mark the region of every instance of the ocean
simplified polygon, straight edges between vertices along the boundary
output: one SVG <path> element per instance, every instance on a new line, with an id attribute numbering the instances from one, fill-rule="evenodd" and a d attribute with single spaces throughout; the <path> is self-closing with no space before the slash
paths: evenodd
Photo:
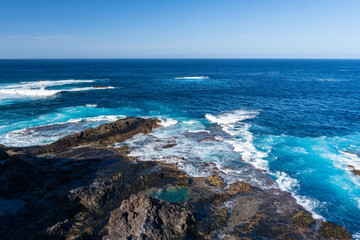
<path id="1" fill-rule="evenodd" d="M 229 183 L 241 180 L 261 188 L 279 188 L 288 192 L 316 218 L 334 222 L 343 225 L 352 233 L 354 238 L 360 239 L 360 177 L 350 172 L 353 168 L 360 169 L 360 60 L 206 59 L 137 59 L 91 60 L 80 59 L 76 60 L 0 60 L 0 143 L 9 146 L 26 146 L 48 144 L 64 136 L 128 116 L 160 118 L 162 126 L 149 135 L 140 135 L 111 147 L 127 145 L 133 150 L 131 155 L 143 160 L 158 160 L 174 162 L 191 176 L 207 176 L 209 166 L 216 166 L 222 173 L 222 177 Z M 264 171 L 275 183 L 258 173 Z M 171 144 L 168 148 L 158 147 Z"/>

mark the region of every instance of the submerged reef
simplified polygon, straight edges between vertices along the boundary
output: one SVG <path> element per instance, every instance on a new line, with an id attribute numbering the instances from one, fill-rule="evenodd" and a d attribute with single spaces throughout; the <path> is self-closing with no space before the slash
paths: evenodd
<path id="1" fill-rule="evenodd" d="M 352 239 L 351 235 L 344 227 L 314 219 L 311 214 L 298 204 L 291 195 L 276 188 L 262 189 L 242 182 L 226 183 L 219 174 L 212 174 L 207 177 L 191 177 L 174 164 L 157 161 L 140 161 L 136 158 L 129 156 L 130 152 L 128 146 L 112 147 L 117 143 L 122 142 L 138 134 L 147 134 L 158 126 L 158 119 L 127 118 L 106 124 L 65 137 L 49 145 L 20 148 L 11 148 L 0 146 L 0 216 L 0 239 L 104 239 L 108 240 L 123 239 L 346 239 Z"/>

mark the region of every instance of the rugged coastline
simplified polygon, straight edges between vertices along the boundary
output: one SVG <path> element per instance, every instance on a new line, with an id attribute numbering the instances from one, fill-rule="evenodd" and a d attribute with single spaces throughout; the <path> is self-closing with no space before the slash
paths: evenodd
<path id="1" fill-rule="evenodd" d="M 155 119 L 126 118 L 66 137 L 48 145 L 23 148 L 10 148 L 0 145 L 1 221 L 0 238 L 5 239 L 192 239 L 352 239 L 350 234 L 344 227 L 315 219 L 288 194 L 277 189 L 264 190 L 241 182 L 226 184 L 219 174 L 215 173 L 206 178 L 193 178 L 177 168 L 176 164 L 171 164 L 158 161 L 137 161 L 136 157 L 128 157 L 129 151 L 127 147 L 113 148 L 108 146 L 121 142 L 138 134 L 147 134 L 160 123 Z"/>

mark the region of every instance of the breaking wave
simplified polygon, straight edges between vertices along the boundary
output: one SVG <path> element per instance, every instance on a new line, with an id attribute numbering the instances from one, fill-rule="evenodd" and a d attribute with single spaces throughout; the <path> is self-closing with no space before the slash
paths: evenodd
<path id="1" fill-rule="evenodd" d="M 292 196 L 296 199 L 299 204 L 312 213 L 314 218 L 323 219 L 323 217 L 313 211 L 321 205 L 317 200 L 304 196 L 299 195 L 298 192 L 300 185 L 296 179 L 292 178 L 283 172 L 270 170 L 267 158 L 271 148 L 266 151 L 258 150 L 255 145 L 254 141 L 254 137 L 250 129 L 252 126 L 244 121 L 254 118 L 259 114 L 259 111 L 236 110 L 236 111 L 221 114 L 216 116 L 209 114 L 205 116 L 210 122 L 215 123 L 221 127 L 224 132 L 228 134 L 228 136 L 223 136 L 221 140 L 228 143 L 232 146 L 234 151 L 240 154 L 242 160 L 252 165 L 256 168 L 262 170 L 271 176 L 275 177 L 279 188 L 284 191 L 290 192 Z"/>
<path id="2" fill-rule="evenodd" d="M 198 80 L 205 79 L 209 79 L 209 77 L 207 76 L 191 76 L 189 77 L 177 77 L 174 79 L 185 80 Z"/>
<path id="3" fill-rule="evenodd" d="M 64 122 L 59 122 L 31 127 L 29 127 L 11 131 L 1 136 L 0 137 L 0 143 L 8 146 L 25 147 L 23 146 L 41 145 L 48 144 L 68 135 L 74 134 L 78 132 L 91 127 L 95 127 L 103 123 L 107 123 L 115 121 L 122 118 L 127 117 L 124 115 L 99 115 L 99 116 L 79 118 L 70 119 Z"/>
<path id="4" fill-rule="evenodd" d="M 84 91 L 106 89 L 113 89 L 114 87 L 109 86 L 87 87 L 73 88 L 51 89 L 51 87 L 54 87 L 67 85 L 87 83 L 92 83 L 97 80 L 80 80 L 70 79 L 68 80 L 64 80 L 50 81 L 46 80 L 42 81 L 22 82 L 17 84 L 1 85 L 0 88 L 0 99 L 5 100 L 3 99 L 26 98 L 37 98 L 53 96 L 59 93 L 64 92 L 71 92 Z"/>

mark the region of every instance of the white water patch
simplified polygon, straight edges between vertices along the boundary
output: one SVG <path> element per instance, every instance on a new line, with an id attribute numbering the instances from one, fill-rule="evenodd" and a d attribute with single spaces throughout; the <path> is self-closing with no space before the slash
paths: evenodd
<path id="1" fill-rule="evenodd" d="M 87 107 L 96 108 L 97 106 L 97 104 L 86 104 L 85 106 Z"/>
<path id="2" fill-rule="evenodd" d="M 158 117 L 158 118 L 161 122 L 158 124 L 166 128 L 167 127 L 169 127 L 173 125 L 175 125 L 179 122 L 177 120 L 170 118 Z"/>
<path id="3" fill-rule="evenodd" d="M 67 85 L 85 83 L 92 83 L 96 80 L 80 80 L 71 79 L 67 80 L 48 81 L 48 80 L 43 81 L 23 82 L 15 84 L 4 85 L 4 84 L 0 85 L 0 99 L 4 100 L 8 99 L 25 98 L 39 98 L 53 96 L 59 93 L 64 92 L 71 92 L 84 91 L 106 89 L 111 89 L 115 88 L 111 86 L 103 87 L 90 87 L 74 88 L 52 89 L 48 89 L 51 87 Z"/>
<path id="4" fill-rule="evenodd" d="M 346 151 L 338 151 L 338 153 L 326 153 L 322 154 L 323 157 L 331 160 L 333 164 L 336 168 L 344 170 L 347 174 L 351 181 L 353 183 L 359 187 L 360 187 L 360 181 L 359 177 L 355 175 L 352 171 L 353 170 L 360 170 L 360 154 L 358 153 Z"/>
<path id="5" fill-rule="evenodd" d="M 260 113 L 257 111 L 251 111 L 241 110 L 237 110 L 232 112 L 231 112 L 218 115 L 219 116 L 214 116 L 210 114 L 206 114 L 205 116 L 210 122 L 215 123 L 222 125 L 229 124 L 233 124 L 249 119 L 254 118 Z"/>
<path id="6" fill-rule="evenodd" d="M 66 122 L 72 123 L 83 122 L 113 122 L 126 117 L 125 115 L 99 115 L 101 116 L 91 117 L 83 118 L 71 119 Z"/>
<path id="7" fill-rule="evenodd" d="M 207 76 L 190 76 L 188 77 L 177 77 L 174 79 L 183 80 L 198 80 L 205 79 L 209 79 L 209 77 Z"/>
<path id="8" fill-rule="evenodd" d="M 154 129 L 152 133 L 145 135 L 138 135 L 122 143 L 116 144 L 115 147 L 119 147 L 125 145 L 129 146 L 131 151 L 130 156 L 136 157 L 142 161 L 162 161 L 170 163 L 176 163 L 178 167 L 186 172 L 193 177 L 204 177 L 219 172 L 227 183 L 231 183 L 237 181 L 243 181 L 258 187 L 269 187 L 273 182 L 269 183 L 269 178 L 263 179 L 264 175 L 259 173 L 256 169 L 240 160 L 241 158 L 240 154 L 234 151 L 232 145 L 220 139 L 222 139 L 217 133 L 224 134 L 217 129 L 207 129 L 203 121 L 191 120 L 192 124 L 188 124 L 189 120 L 183 120 L 179 119 L 174 121 L 169 121 L 173 124 L 164 124 L 168 127 Z"/>
<path id="9" fill-rule="evenodd" d="M 210 122 L 218 124 L 222 129 L 225 132 L 230 135 L 230 137 L 226 137 L 222 140 L 231 144 L 236 152 L 240 153 L 243 160 L 262 170 L 268 170 L 268 162 L 263 158 L 267 157 L 267 152 L 264 152 L 257 150 L 254 144 L 253 134 L 249 131 L 251 125 L 242 121 L 246 120 L 251 119 L 256 117 L 259 113 L 258 111 L 237 110 L 232 112 L 221 114 L 216 116 L 209 114 L 204 115 Z"/>
<path id="10" fill-rule="evenodd" d="M 210 131 L 208 130 L 190 130 L 187 132 L 192 133 L 210 133 Z M 213 137 L 216 138 L 216 137 L 217 136 Z"/>
<path id="11" fill-rule="evenodd" d="M 355 239 L 353 240 L 360 240 L 360 232 L 356 232 L 356 233 L 351 236 Z"/>
<path id="12" fill-rule="evenodd" d="M 336 160 L 338 161 L 333 161 L 338 163 L 340 164 L 337 164 L 335 163 L 336 166 L 341 168 L 340 163 L 344 169 L 350 169 L 354 168 L 360 170 L 360 154 L 354 152 L 344 151 L 339 151 L 339 155 L 336 156 Z M 332 160 L 335 160 L 335 156 L 331 156 Z M 352 167 L 350 167 L 351 165 Z"/>
<path id="13" fill-rule="evenodd" d="M 277 178 L 276 182 L 279 186 L 279 187 L 282 191 L 286 191 L 290 193 L 294 199 L 296 199 L 297 203 L 304 207 L 307 211 L 311 212 L 314 218 L 316 219 L 325 220 L 322 216 L 314 212 L 321 205 L 320 202 L 315 199 L 313 199 L 309 197 L 299 195 L 298 192 L 300 190 L 300 186 L 299 181 L 293 178 L 292 178 L 285 173 L 283 172 L 275 171 L 277 172 L 273 173 L 276 177 Z"/>
<path id="14" fill-rule="evenodd" d="M 112 122 L 122 118 L 127 117 L 124 115 L 98 115 L 100 116 L 81 118 L 71 119 L 67 121 L 63 122 L 57 122 L 38 126 L 34 127 L 30 127 L 12 131 L 7 133 L 0 138 L 2 144 L 9 146 L 16 146 L 20 147 L 38 145 L 42 145 L 51 143 L 56 141 L 61 138 L 69 135 L 74 134 L 88 128 L 98 126 L 99 124 Z"/>
<path id="15" fill-rule="evenodd" d="M 289 192 L 296 200 L 298 204 L 302 205 L 304 208 L 312 213 L 314 218 L 320 219 L 324 219 L 323 217 L 315 213 L 315 209 L 319 208 L 320 204 L 317 200 L 311 198 L 299 195 L 300 185 L 296 179 L 292 178 L 283 172 L 273 171 L 269 168 L 268 158 L 271 151 L 271 144 L 266 147 L 266 151 L 257 149 L 254 142 L 254 137 L 250 129 L 252 125 L 244 121 L 254 118 L 260 113 L 257 111 L 237 110 L 232 112 L 221 114 L 216 116 L 209 114 L 205 116 L 210 122 L 215 123 L 220 126 L 223 131 L 229 135 L 221 137 L 221 140 L 230 144 L 233 146 L 233 150 L 241 155 L 242 160 L 252 165 L 256 168 L 264 171 L 268 174 L 277 178 L 276 182 L 281 190 Z M 298 148 L 293 150 L 303 153 L 305 149 Z"/>

